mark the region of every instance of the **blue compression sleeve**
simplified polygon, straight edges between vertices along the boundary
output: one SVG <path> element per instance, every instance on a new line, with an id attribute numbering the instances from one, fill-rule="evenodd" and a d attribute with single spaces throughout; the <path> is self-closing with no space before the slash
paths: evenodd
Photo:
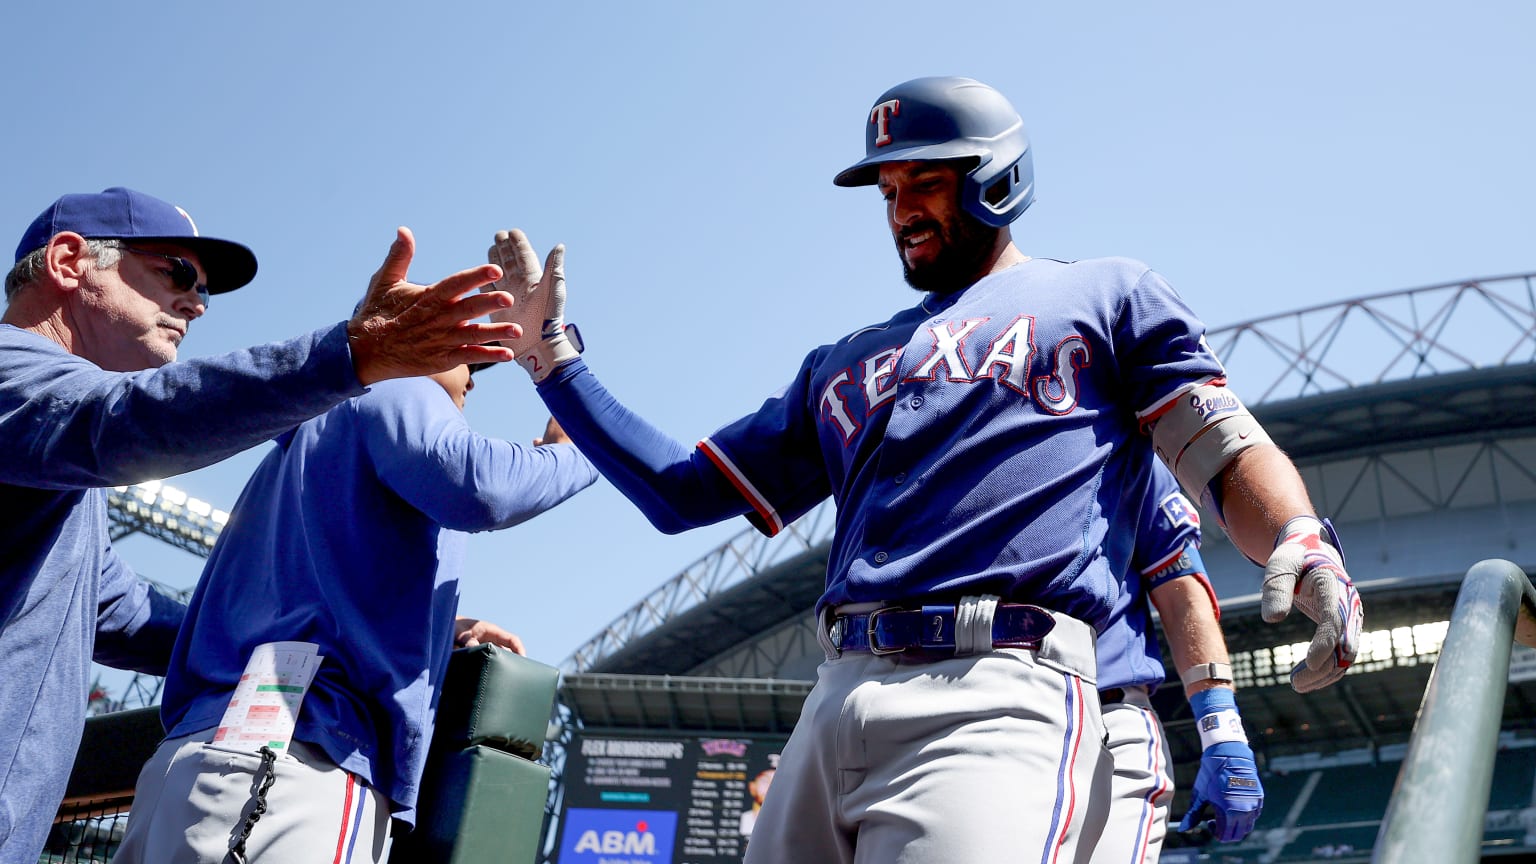
<path id="1" fill-rule="evenodd" d="M 601 384 L 579 358 L 563 366 L 538 385 L 539 394 L 558 422 L 597 469 L 643 512 L 658 530 L 672 534 L 750 512 L 750 505 L 701 451 L 685 447 L 623 406 Z"/>

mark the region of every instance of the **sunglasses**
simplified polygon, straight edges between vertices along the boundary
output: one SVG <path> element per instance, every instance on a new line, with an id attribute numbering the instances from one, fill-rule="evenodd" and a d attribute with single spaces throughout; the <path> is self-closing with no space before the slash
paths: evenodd
<path id="1" fill-rule="evenodd" d="M 182 291 L 195 291 L 205 309 L 210 305 L 210 296 L 207 285 L 197 283 L 197 272 L 191 262 L 183 258 L 122 245 L 122 250 L 140 255 L 162 259 L 170 264 L 170 280 L 175 288 Z"/>

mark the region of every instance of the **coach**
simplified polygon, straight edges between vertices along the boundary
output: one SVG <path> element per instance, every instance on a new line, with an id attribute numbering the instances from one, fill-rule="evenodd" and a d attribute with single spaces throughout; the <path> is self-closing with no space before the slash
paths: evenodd
<path id="1" fill-rule="evenodd" d="M 120 187 L 93 194 L 67 194 L 48 207 L 24 232 L 4 288 L 8 305 L 0 322 L 0 587 L 0 858 L 0 864 L 34 864 L 63 795 L 83 725 L 90 661 L 162 675 L 185 608 L 144 584 L 115 554 L 108 539 L 105 489 L 202 468 L 273 437 L 386 379 L 435 373 L 469 362 L 510 359 L 511 351 L 479 344 L 518 334 L 516 326 L 468 322 L 512 301 L 506 294 L 463 295 L 501 275 L 484 264 L 423 288 L 404 281 L 415 246 L 410 232 L 402 228 L 353 319 L 295 339 L 204 359 L 173 363 L 190 324 L 206 312 L 211 296 L 249 284 L 257 270 L 256 258 L 243 244 L 200 236 L 186 211 L 148 195 Z"/>

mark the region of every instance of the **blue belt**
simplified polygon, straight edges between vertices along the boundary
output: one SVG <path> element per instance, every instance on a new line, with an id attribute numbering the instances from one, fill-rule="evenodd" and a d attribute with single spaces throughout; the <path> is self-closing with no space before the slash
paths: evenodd
<path id="1" fill-rule="evenodd" d="M 868 652 L 879 655 L 916 651 L 953 654 L 956 648 L 955 629 L 955 605 L 938 605 L 912 609 L 888 607 L 865 613 L 836 616 L 830 624 L 828 634 L 834 647 L 840 651 Z M 1000 603 L 996 607 L 992 628 L 992 647 L 1036 648 L 1055 625 L 1055 619 L 1048 610 L 1028 604 Z"/>

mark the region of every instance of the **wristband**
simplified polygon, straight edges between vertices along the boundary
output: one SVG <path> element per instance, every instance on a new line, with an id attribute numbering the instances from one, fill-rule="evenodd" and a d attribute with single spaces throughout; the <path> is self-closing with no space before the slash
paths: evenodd
<path id="1" fill-rule="evenodd" d="M 1226 742 L 1237 742 L 1246 744 L 1248 742 L 1239 713 L 1234 709 L 1225 709 L 1202 716 L 1196 724 L 1201 740 L 1202 750 L 1207 749 L 1216 744 Z"/>
<path id="2" fill-rule="evenodd" d="M 1196 723 L 1203 751 L 1218 743 L 1229 742 L 1247 743 L 1247 738 L 1237 709 L 1233 692 L 1224 688 L 1215 688 L 1191 695 L 1188 701 L 1198 719 Z"/>
<path id="3" fill-rule="evenodd" d="M 1181 682 L 1186 688 L 1201 681 L 1210 680 L 1229 682 L 1234 681 L 1231 665 L 1224 663 L 1211 662 L 1193 665 L 1180 673 Z"/>

